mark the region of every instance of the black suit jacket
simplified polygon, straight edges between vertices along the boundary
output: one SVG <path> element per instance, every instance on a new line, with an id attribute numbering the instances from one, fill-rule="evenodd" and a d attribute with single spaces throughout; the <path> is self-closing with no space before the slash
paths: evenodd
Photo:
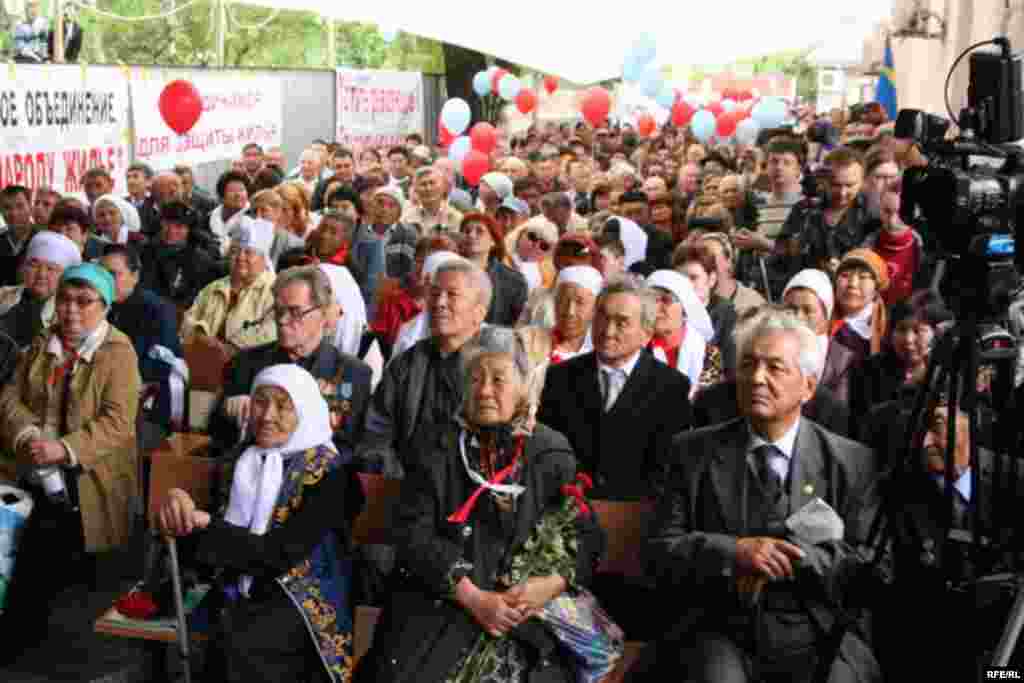
<path id="1" fill-rule="evenodd" d="M 673 436 L 691 425 L 690 384 L 688 378 L 677 370 L 657 361 L 648 351 L 642 351 L 639 360 L 611 410 L 605 414 L 595 352 L 585 354 L 548 368 L 538 414 L 539 421 L 566 435 L 583 470 L 593 475 L 595 487 L 591 497 L 624 500 L 652 497 L 661 473 L 661 454 Z"/>
<path id="2" fill-rule="evenodd" d="M 335 431 L 334 442 L 341 448 L 354 449 L 361 438 L 365 415 L 371 393 L 372 370 L 365 362 L 339 351 L 327 342 L 323 342 L 304 366 L 314 378 L 338 384 L 338 398 L 348 401 L 347 412 L 339 429 Z M 236 444 L 240 435 L 236 422 L 224 413 L 224 401 L 234 396 L 250 394 L 253 382 L 259 372 L 272 365 L 291 362 L 286 353 L 273 342 L 239 352 L 226 367 L 222 394 L 215 409 L 211 415 L 209 429 L 213 442 L 223 449 L 228 449 Z M 349 396 L 341 397 L 343 383 L 347 383 L 351 386 L 343 391 Z"/>
<path id="3" fill-rule="evenodd" d="M 682 641 L 696 633 L 705 619 L 717 619 L 726 614 L 741 614 L 735 571 L 738 538 L 749 534 L 743 512 L 746 508 L 744 492 L 749 491 L 754 473 L 747 455 L 750 437 L 746 420 L 739 419 L 721 425 L 677 435 L 668 457 L 665 495 L 659 500 L 647 547 L 648 568 L 665 595 L 684 595 L 693 609 L 683 610 L 684 618 L 664 640 L 677 652 Z M 877 479 L 873 456 L 867 447 L 831 433 L 810 420 L 802 418 L 790 467 L 789 484 L 790 514 L 818 496 L 830 505 L 845 522 L 845 540 L 816 546 L 801 543 L 807 557 L 799 563 L 791 592 L 805 601 L 811 617 L 825 633 L 834 625 L 833 605 L 844 603 L 844 588 L 862 566 L 856 549 L 866 541 L 879 505 Z M 843 640 L 840 655 L 859 676 L 858 680 L 879 680 L 878 664 L 857 629 L 851 629 Z"/>

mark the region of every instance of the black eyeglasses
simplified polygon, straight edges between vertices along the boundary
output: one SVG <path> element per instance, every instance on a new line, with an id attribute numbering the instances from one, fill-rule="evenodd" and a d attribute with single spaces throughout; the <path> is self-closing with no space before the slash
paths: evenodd
<path id="1" fill-rule="evenodd" d="M 550 243 L 545 240 L 540 236 L 536 233 L 532 231 L 527 231 L 527 237 L 530 241 L 535 243 L 542 252 L 547 252 L 551 247 Z"/>
<path id="2" fill-rule="evenodd" d="M 302 320 L 305 316 L 321 307 L 317 306 L 312 306 L 304 310 L 299 309 L 296 307 L 289 307 L 281 308 L 276 306 L 271 310 L 276 321 L 280 324 L 288 324 Z"/>

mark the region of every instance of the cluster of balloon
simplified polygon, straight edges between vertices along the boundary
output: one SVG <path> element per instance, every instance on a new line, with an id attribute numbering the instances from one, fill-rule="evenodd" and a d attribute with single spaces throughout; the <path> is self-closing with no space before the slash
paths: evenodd
<path id="1" fill-rule="evenodd" d="M 599 86 L 595 86 L 587 90 L 581 102 L 581 111 L 584 117 L 595 129 L 604 123 L 611 109 L 611 97 L 607 90 Z"/>
<path id="2" fill-rule="evenodd" d="M 672 107 L 671 118 L 673 125 L 679 128 L 686 126 L 690 123 L 697 110 L 683 99 L 678 99 Z"/>
<path id="3" fill-rule="evenodd" d="M 490 166 L 490 155 L 497 146 L 498 138 L 497 130 L 488 122 L 478 122 L 467 132 L 471 118 L 471 112 L 468 104 L 460 98 L 451 98 L 442 107 L 438 124 L 439 137 L 443 145 L 448 146 L 448 158 L 452 160 L 465 179 L 473 186 L 477 185 Z"/>
<path id="4" fill-rule="evenodd" d="M 202 111 L 202 101 L 199 93 L 192 83 L 182 80 L 175 80 L 166 85 L 159 96 L 158 105 L 161 116 L 170 129 L 179 135 L 183 135 L 193 128 L 198 121 Z"/>
<path id="5" fill-rule="evenodd" d="M 678 126 L 689 124 L 694 135 L 701 143 L 713 140 L 734 140 L 738 143 L 746 145 L 754 144 L 761 130 L 780 126 L 784 122 L 786 114 L 786 104 L 777 98 L 763 98 L 752 106 L 747 91 L 731 91 L 727 89 L 722 93 L 735 95 L 737 99 L 727 98 L 710 103 L 700 110 L 694 110 L 686 101 L 679 101 L 674 105 L 672 115 L 673 123 Z"/>
<path id="6" fill-rule="evenodd" d="M 519 78 L 502 68 L 492 66 L 486 70 L 478 72 L 473 76 L 472 87 L 477 96 L 484 97 L 491 95 L 497 95 L 509 102 L 518 102 L 518 97 L 523 88 Z"/>

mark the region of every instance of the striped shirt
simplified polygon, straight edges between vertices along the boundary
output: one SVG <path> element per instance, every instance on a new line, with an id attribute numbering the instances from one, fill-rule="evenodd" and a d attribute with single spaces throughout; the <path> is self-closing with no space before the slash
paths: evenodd
<path id="1" fill-rule="evenodd" d="M 799 191 L 783 194 L 780 198 L 769 192 L 759 192 L 755 194 L 758 201 L 758 216 L 757 231 L 773 239 L 778 237 L 792 207 L 803 197 Z"/>

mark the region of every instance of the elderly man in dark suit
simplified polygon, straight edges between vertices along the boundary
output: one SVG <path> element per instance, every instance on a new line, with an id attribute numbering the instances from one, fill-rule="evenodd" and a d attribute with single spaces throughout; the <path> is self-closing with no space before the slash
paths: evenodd
<path id="1" fill-rule="evenodd" d="M 661 469 L 659 459 L 673 436 L 690 425 L 690 380 L 678 370 L 656 360 L 646 349 L 654 330 L 657 312 L 657 294 L 652 290 L 624 281 L 607 286 L 598 298 L 592 329 L 594 351 L 548 368 L 537 419 L 567 436 L 583 470 L 592 474 L 595 482 L 593 497 L 623 500 L 653 497 Z"/>
<path id="2" fill-rule="evenodd" d="M 661 641 L 653 645 L 627 680 L 678 680 L 682 670 L 695 682 L 742 683 L 749 681 L 813 681 L 824 671 L 832 683 L 881 680 L 879 668 L 858 624 L 847 630 L 838 649 L 831 640 L 838 605 L 848 606 L 849 582 L 859 578 L 864 565 L 859 553 L 877 509 L 876 475 L 869 449 L 831 433 L 801 415 L 801 406 L 812 398 L 824 362 L 812 331 L 790 312 L 774 310 L 743 331 L 739 340 L 738 393 L 742 419 L 677 436 L 670 450 L 666 494 L 660 502 L 648 546 L 649 566 L 662 591 L 683 616 Z M 789 531 L 785 520 L 819 497 L 844 521 L 844 537 L 813 543 Z"/>
<path id="3" fill-rule="evenodd" d="M 277 341 L 245 350 L 236 355 L 225 370 L 225 380 L 221 400 L 211 416 L 209 429 L 213 442 L 222 450 L 230 449 L 236 444 L 249 414 L 249 398 L 253 381 L 259 372 L 269 366 L 284 363 L 294 363 L 304 368 L 318 381 L 331 409 L 335 444 L 353 450 L 361 438 L 365 415 L 371 393 L 372 369 L 356 357 L 338 351 L 323 335 L 328 318 L 328 310 L 334 303 L 330 282 L 325 274 L 316 266 L 303 266 L 282 271 L 277 277 L 274 286 L 274 305 L 272 312 L 277 322 Z"/>

